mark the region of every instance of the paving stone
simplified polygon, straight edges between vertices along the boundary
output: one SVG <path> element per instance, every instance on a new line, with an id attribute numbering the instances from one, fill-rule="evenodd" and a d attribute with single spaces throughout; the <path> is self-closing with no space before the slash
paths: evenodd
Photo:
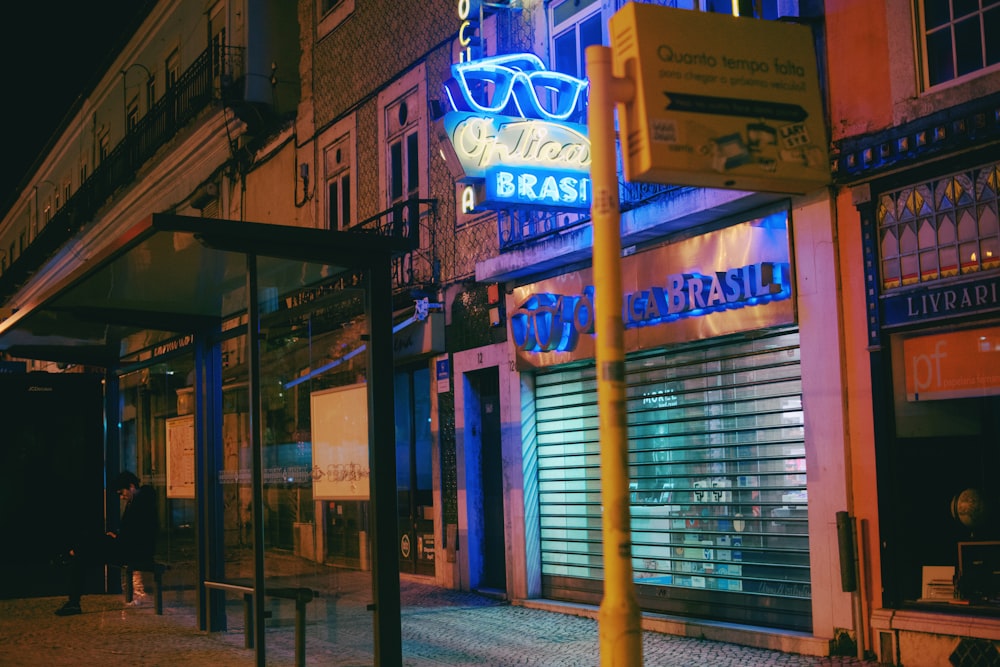
<path id="1" fill-rule="evenodd" d="M 64 600 L 50 597 L 0 601 L 0 666 L 15 667 L 43 665 L 73 665 L 81 667 L 157 666 L 212 667 L 254 665 L 254 651 L 243 648 L 242 604 L 228 606 L 229 630 L 217 633 L 198 632 L 192 590 L 187 598 L 175 594 L 165 598 L 164 615 L 156 616 L 151 606 L 123 608 L 120 595 L 86 595 L 80 616 L 58 617 L 52 613 Z M 599 665 L 598 623 L 590 618 L 516 606 L 469 593 L 442 590 L 416 581 L 404 581 L 402 595 L 403 664 L 407 667 L 586 667 Z M 648 667 L 876 667 L 875 661 L 860 661 L 855 658 L 802 656 L 699 639 L 647 632 L 643 636 L 644 664 Z M 306 664 L 339 667 L 369 666 L 373 664 L 371 614 L 364 609 L 365 596 L 355 595 L 308 605 Z M 266 636 L 268 665 L 294 665 L 294 627 L 290 605 L 273 605 Z"/>

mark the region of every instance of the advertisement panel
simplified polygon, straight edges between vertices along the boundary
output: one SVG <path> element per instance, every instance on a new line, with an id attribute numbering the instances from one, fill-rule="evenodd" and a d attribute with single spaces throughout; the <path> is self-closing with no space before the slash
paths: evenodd
<path id="1" fill-rule="evenodd" d="M 368 500 L 370 495 L 370 472 L 367 385 L 363 383 L 314 392 L 310 395 L 311 413 L 313 472 L 313 498 L 319 500 Z"/>
<path id="2" fill-rule="evenodd" d="M 903 353 L 905 361 L 905 379 L 907 400 L 911 402 L 1000 395 L 1000 326 L 946 332 L 908 338 L 903 341 Z"/>
<path id="3" fill-rule="evenodd" d="M 167 483 L 166 498 L 176 498 L 191 499 L 195 498 L 195 458 L 194 415 L 186 415 L 166 419 L 166 477 Z"/>
<path id="4" fill-rule="evenodd" d="M 615 76 L 632 78 L 636 91 L 632 101 L 619 106 L 625 173 L 628 180 L 753 191 L 805 193 L 831 182 L 826 132 L 811 29 L 806 26 L 630 2 L 612 17 L 609 28 Z"/>

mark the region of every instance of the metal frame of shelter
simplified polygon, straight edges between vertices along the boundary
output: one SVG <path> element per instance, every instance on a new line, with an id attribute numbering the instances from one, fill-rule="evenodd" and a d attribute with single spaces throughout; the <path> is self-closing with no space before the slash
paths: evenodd
<path id="1" fill-rule="evenodd" d="M 375 665 L 402 664 L 399 567 L 396 552 L 396 480 L 394 438 L 391 260 L 417 247 L 416 225 L 388 236 L 154 213 L 133 226 L 61 279 L 41 288 L 0 325 L 0 349 L 15 357 L 103 366 L 109 380 L 104 411 L 117 404 L 117 376 L 123 339 L 146 329 L 193 334 L 195 355 L 196 472 L 198 525 L 198 621 L 200 630 L 218 629 L 225 613 L 203 584 L 222 576 L 221 525 L 213 475 L 221 452 L 216 429 L 221 418 L 221 401 L 212 399 L 221 387 L 218 335 L 223 322 L 245 316 L 247 327 L 253 533 L 253 634 L 256 664 L 265 665 L 264 524 L 260 366 L 260 312 L 258 286 L 262 276 L 287 290 L 308 289 L 310 280 L 345 273 L 363 272 L 369 338 L 367 348 L 372 522 L 372 571 Z M 109 419 L 105 443 L 118 442 L 117 419 Z M 116 448 L 104 447 L 115 455 L 107 463 L 109 471 L 118 464 Z"/>

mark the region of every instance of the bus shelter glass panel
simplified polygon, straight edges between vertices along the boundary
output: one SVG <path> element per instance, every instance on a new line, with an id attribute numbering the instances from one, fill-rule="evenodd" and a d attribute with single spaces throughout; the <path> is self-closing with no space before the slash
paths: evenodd
<path id="1" fill-rule="evenodd" d="M 158 520 L 155 561 L 169 568 L 162 575 L 162 603 L 165 609 L 184 607 L 193 613 L 197 580 L 196 513 L 194 479 L 195 456 L 194 451 L 193 354 L 185 352 L 124 374 L 119 377 L 120 425 L 117 455 L 121 469 L 135 473 L 143 486 L 149 486 L 155 491 Z M 152 606 L 155 578 L 151 571 L 134 575 L 133 602 L 136 606 Z"/>
<path id="2" fill-rule="evenodd" d="M 367 607 L 373 603 L 371 537 L 372 529 L 369 453 L 368 325 L 365 310 L 364 278 L 361 274 L 318 280 L 306 288 L 283 292 L 270 281 L 271 262 L 260 258 L 260 378 L 264 519 L 264 560 L 267 619 L 266 636 L 268 657 L 299 640 L 295 633 L 304 632 L 305 657 L 357 651 L 358 664 L 372 664 L 374 647 L 373 617 Z M 324 266 L 303 264 L 303 275 L 325 276 Z"/>

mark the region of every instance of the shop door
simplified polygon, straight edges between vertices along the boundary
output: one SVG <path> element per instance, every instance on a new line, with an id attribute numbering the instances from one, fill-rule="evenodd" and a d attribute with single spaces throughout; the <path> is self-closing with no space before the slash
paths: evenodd
<path id="1" fill-rule="evenodd" d="M 432 478 L 432 443 L 430 423 L 430 373 L 426 366 L 397 371 L 395 378 L 395 404 L 398 526 L 399 535 L 398 550 L 401 572 L 434 575 L 435 538 L 434 534 Z"/>
<path id="2" fill-rule="evenodd" d="M 483 569 L 479 589 L 506 592 L 506 570 L 504 516 L 503 471 L 501 444 L 501 427 L 499 397 L 498 371 L 496 367 L 475 374 L 475 383 L 479 393 L 481 435 L 480 469 L 483 499 Z"/>

